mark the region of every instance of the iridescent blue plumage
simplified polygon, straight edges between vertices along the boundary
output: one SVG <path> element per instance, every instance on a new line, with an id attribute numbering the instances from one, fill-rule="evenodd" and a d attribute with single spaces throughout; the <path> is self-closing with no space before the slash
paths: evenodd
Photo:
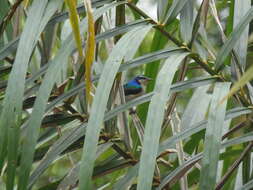
<path id="1" fill-rule="evenodd" d="M 124 91 L 126 96 L 131 95 L 136 95 L 141 94 L 143 90 L 143 86 L 141 86 L 147 82 L 147 81 L 151 80 L 150 78 L 143 76 L 138 76 L 136 77 L 130 81 L 125 84 L 124 85 Z"/>

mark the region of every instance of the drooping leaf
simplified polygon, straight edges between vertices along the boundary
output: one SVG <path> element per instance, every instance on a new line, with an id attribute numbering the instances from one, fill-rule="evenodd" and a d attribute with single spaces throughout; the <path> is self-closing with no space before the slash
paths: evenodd
<path id="1" fill-rule="evenodd" d="M 145 130 L 144 135 L 144 142 L 140 162 L 139 174 L 138 181 L 137 190 L 147 190 L 151 189 L 152 183 L 153 174 L 155 167 L 155 161 L 158 149 L 162 122 L 163 120 L 165 110 L 164 109 L 166 105 L 168 95 L 170 91 L 170 86 L 172 82 L 173 78 L 178 66 L 181 62 L 189 53 L 182 53 L 180 54 L 175 54 L 166 60 L 163 67 L 159 73 L 157 79 L 156 86 L 155 84 L 154 94 L 151 101 L 149 108 Z"/>
<path id="2" fill-rule="evenodd" d="M 22 147 L 21 166 L 20 174 L 19 178 L 20 184 L 20 190 L 25 189 L 27 185 L 30 171 L 31 169 L 36 143 L 39 133 L 39 129 L 42 119 L 47 103 L 48 98 L 53 87 L 57 79 L 56 75 L 57 76 L 64 67 L 64 61 L 66 61 L 68 56 L 71 54 L 75 46 L 74 41 L 70 33 L 68 38 L 64 41 L 62 48 L 59 51 L 56 57 L 54 58 L 49 66 L 48 70 L 40 87 L 34 106 L 34 108 L 29 121 L 28 120 L 28 125 L 26 133 L 32 138 L 25 139 Z M 122 3 L 123 2 L 113 3 L 101 8 L 96 11 L 94 15 L 96 19 L 109 9 Z M 88 20 L 84 19 L 81 24 L 81 32 L 87 31 L 87 21 Z"/>
<path id="3" fill-rule="evenodd" d="M 25 77 L 27 70 L 28 63 L 34 47 L 38 39 L 40 34 L 44 28 L 47 22 L 57 9 L 61 2 L 62 1 L 56 1 L 48 3 L 48 1 L 35 1 L 32 6 L 28 14 L 29 18 L 27 20 L 22 34 L 19 43 L 17 52 L 11 73 L 9 77 L 7 90 L 6 91 L 6 96 L 3 104 L 4 110 L 1 114 L 1 118 L 0 125 L 1 131 L 0 136 L 1 140 L 0 151 L 0 169 L 2 168 L 3 160 L 5 156 L 4 150 L 6 145 L 7 140 L 6 135 L 8 126 L 9 140 L 8 138 L 9 150 L 14 151 L 9 153 L 8 158 L 10 162 L 8 163 L 16 163 L 17 156 L 18 150 L 19 130 L 20 118 L 21 120 L 22 98 L 24 93 Z M 9 182 L 9 188 L 13 189 L 12 188 L 14 180 L 15 168 L 16 168 L 15 164 L 11 164 L 11 165 L 8 169 L 10 173 L 8 174 Z M 17 87 L 16 84 L 20 84 Z"/>
<path id="4" fill-rule="evenodd" d="M 81 164 L 79 179 L 79 189 L 91 189 L 91 177 L 93 172 L 93 168 L 95 160 L 95 154 L 97 146 L 100 130 L 101 125 L 103 121 L 104 114 L 109 96 L 110 90 L 119 67 L 129 47 L 131 47 L 132 43 L 136 43 L 137 40 L 140 44 L 145 36 L 146 33 L 150 30 L 150 26 L 138 28 L 128 33 L 118 41 L 117 45 L 114 48 L 112 52 L 106 62 L 101 76 L 98 85 L 94 99 L 91 109 L 90 116 L 87 128 L 86 136 L 84 144 L 84 148 L 83 153 Z"/>

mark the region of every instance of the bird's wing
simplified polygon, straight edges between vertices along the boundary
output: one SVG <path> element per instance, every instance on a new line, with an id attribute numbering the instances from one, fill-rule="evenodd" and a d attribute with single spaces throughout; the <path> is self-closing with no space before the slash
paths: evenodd
<path id="1" fill-rule="evenodd" d="M 137 94 L 142 92 L 142 87 L 140 86 L 129 84 L 125 84 L 124 87 L 124 91 L 126 96 L 129 95 Z"/>

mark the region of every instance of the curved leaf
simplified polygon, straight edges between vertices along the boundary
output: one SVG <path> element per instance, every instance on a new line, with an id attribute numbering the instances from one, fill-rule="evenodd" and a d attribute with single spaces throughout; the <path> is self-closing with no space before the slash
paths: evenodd
<path id="1" fill-rule="evenodd" d="M 168 95 L 170 91 L 170 86 L 172 82 L 173 78 L 178 66 L 181 62 L 189 53 L 182 53 L 180 54 L 174 54 L 165 61 L 164 65 L 161 70 L 158 74 L 157 80 L 154 91 L 154 94 L 151 100 L 148 112 L 144 135 L 144 143 L 141 155 L 139 173 L 138 181 L 137 190 L 147 190 L 151 189 L 153 174 L 155 167 L 155 162 L 157 154 L 159 143 L 160 133 L 164 115 L 165 110 L 164 109 L 166 105 Z"/>
<path id="2" fill-rule="evenodd" d="M 243 32 L 249 23 L 253 18 L 253 7 L 251 7 L 243 17 L 231 34 L 225 43 L 222 47 L 218 54 L 216 58 L 215 65 L 215 69 L 219 71 L 224 65 L 223 65 L 225 60 L 229 53 L 234 47 L 237 42 L 241 36 Z"/>
<path id="3" fill-rule="evenodd" d="M 70 34 L 63 44 L 62 48 L 59 51 L 57 55 L 54 59 L 49 66 L 48 70 L 41 85 L 35 102 L 33 111 L 30 119 L 28 123 L 27 131 L 26 132 L 30 138 L 25 139 L 22 147 L 21 166 L 20 174 L 19 178 L 20 184 L 20 190 L 25 189 L 27 185 L 32 163 L 34 153 L 37 139 L 39 134 L 39 129 L 49 96 L 55 82 L 56 82 L 57 76 L 64 67 L 64 62 L 71 53 L 75 45 L 73 40 L 71 34 Z M 113 3 L 99 9 L 94 14 L 95 18 L 99 18 L 103 13 L 109 10 L 109 9 L 122 3 L 123 2 Z M 84 19 L 81 24 L 81 32 L 87 31 L 87 21 L 88 20 Z"/>
<path id="4" fill-rule="evenodd" d="M 101 126 L 103 121 L 104 114 L 109 96 L 110 91 L 115 77 L 117 73 L 119 67 L 129 47 L 136 43 L 137 47 L 141 43 L 146 33 L 150 30 L 151 26 L 146 27 L 138 28 L 128 33 L 123 37 L 117 43 L 105 64 L 102 74 L 100 78 L 94 99 L 93 103 L 91 108 L 89 121 L 88 123 L 82 158 L 79 179 L 79 189 L 87 189 L 87 190 L 91 188 L 91 177 L 93 172 L 93 168 L 95 160 L 95 155 Z"/>

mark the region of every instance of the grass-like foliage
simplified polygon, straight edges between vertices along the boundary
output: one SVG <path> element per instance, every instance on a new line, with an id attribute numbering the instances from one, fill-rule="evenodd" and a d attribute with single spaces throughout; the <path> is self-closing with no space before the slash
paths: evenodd
<path id="1" fill-rule="evenodd" d="M 71 189 L 88 190 L 94 189 L 105 190 L 164 190 L 171 189 L 175 190 L 248 189 L 253 188 L 253 175 L 251 155 L 253 146 L 252 118 L 253 89 L 252 80 L 253 40 L 253 9 L 251 0 L 225 0 L 221 1 L 207 0 L 150 0 L 150 8 L 141 8 L 144 1 L 136 0 L 3 0 L 0 4 L 0 190 L 67 190 Z M 139 74 L 152 79 L 146 84 L 142 84 L 142 91 L 135 82 L 123 85 Z M 157 11 L 156 15 L 151 15 L 151 9 Z M 134 94 L 125 96 L 125 92 Z"/>

